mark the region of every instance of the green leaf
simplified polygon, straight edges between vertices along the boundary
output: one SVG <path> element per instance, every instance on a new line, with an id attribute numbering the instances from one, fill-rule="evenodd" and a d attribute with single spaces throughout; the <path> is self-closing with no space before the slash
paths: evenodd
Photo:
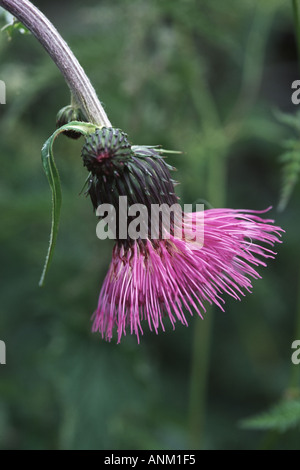
<path id="1" fill-rule="evenodd" d="M 300 124 L 300 113 L 299 111 L 294 114 L 287 114 L 275 109 L 274 111 L 275 116 L 279 122 L 286 125 L 292 129 L 297 136 L 297 139 L 287 139 L 283 142 L 283 146 L 286 150 L 280 157 L 280 161 L 283 165 L 282 175 L 282 185 L 278 209 L 279 211 L 283 211 L 286 207 L 289 201 L 294 188 L 298 182 L 300 170 L 300 144 L 299 140 Z"/>
<path id="2" fill-rule="evenodd" d="M 93 124 L 73 121 L 57 130 L 53 134 L 45 143 L 42 149 L 42 162 L 52 193 L 52 221 L 49 246 L 43 270 L 39 284 L 40 286 L 44 286 L 45 277 L 49 267 L 53 255 L 57 237 L 60 215 L 62 196 L 59 174 L 56 166 L 53 154 L 53 145 L 57 136 L 63 132 L 70 130 L 78 132 L 84 135 L 95 132 L 96 128 L 99 127 Z"/>
<path id="3" fill-rule="evenodd" d="M 282 172 L 282 185 L 280 199 L 278 206 L 278 211 L 283 211 L 286 207 L 290 199 L 292 193 L 297 183 L 299 178 L 300 168 L 300 143 L 297 141 L 288 140 L 286 144 L 287 151 L 280 156 L 280 160 L 283 165 Z"/>
<path id="4" fill-rule="evenodd" d="M 280 403 L 275 406 L 268 411 L 248 419 L 242 421 L 241 425 L 244 429 L 261 430 L 275 430 L 281 432 L 281 433 L 300 425 L 300 399 L 296 400 L 287 400 Z"/>
<path id="5" fill-rule="evenodd" d="M 8 35 L 10 40 L 12 38 L 13 34 L 17 32 L 21 34 L 31 34 L 29 30 L 20 22 L 14 18 L 12 18 L 12 21 L 11 21 L 3 27 L 2 26 L 1 31 L 4 32 L 5 31 Z"/>
<path id="6" fill-rule="evenodd" d="M 300 112 L 298 111 L 297 113 L 293 114 L 284 113 L 279 110 L 274 110 L 274 114 L 278 121 L 284 124 L 285 124 L 293 129 L 298 132 L 300 131 Z"/>

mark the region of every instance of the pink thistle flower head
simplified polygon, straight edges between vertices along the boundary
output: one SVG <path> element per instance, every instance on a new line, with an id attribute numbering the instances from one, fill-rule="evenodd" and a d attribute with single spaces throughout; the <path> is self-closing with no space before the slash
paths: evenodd
<path id="1" fill-rule="evenodd" d="M 238 300 L 252 289 L 252 280 L 261 277 L 257 269 L 276 254 L 272 249 L 275 243 L 280 241 L 282 229 L 274 225 L 274 221 L 262 218 L 259 211 L 224 209 L 211 209 L 200 212 L 185 214 L 180 229 L 183 236 L 179 237 L 177 223 L 173 217 L 167 235 L 164 226 L 160 225 L 158 238 L 152 238 L 150 229 L 144 239 L 118 239 L 120 227 L 116 227 L 117 241 L 113 250 L 112 261 L 100 292 L 98 305 L 93 317 L 93 332 L 99 331 L 106 340 L 110 341 L 116 330 L 118 344 L 127 331 L 136 335 L 139 342 L 143 332 L 143 325 L 148 323 L 150 331 L 164 330 L 164 320 L 168 318 L 174 329 L 176 321 L 188 326 L 186 315 L 196 312 L 202 319 L 206 311 L 205 304 L 214 304 L 224 311 L 224 293 Z M 98 134 L 89 137 L 83 150 L 84 163 L 92 173 L 88 192 L 95 208 L 102 203 L 112 203 L 119 210 L 119 196 L 127 195 L 130 203 L 141 203 L 150 209 L 151 204 L 166 204 L 170 207 L 177 202 L 173 181 L 170 176 L 170 168 L 165 162 L 159 149 L 151 147 L 130 147 L 126 135 L 117 130 L 103 128 Z M 106 155 L 103 160 L 99 155 Z"/>

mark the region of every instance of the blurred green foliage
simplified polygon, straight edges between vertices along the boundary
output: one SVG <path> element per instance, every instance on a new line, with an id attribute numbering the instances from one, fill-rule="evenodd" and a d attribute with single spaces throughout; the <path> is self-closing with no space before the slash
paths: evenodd
<path id="1" fill-rule="evenodd" d="M 186 0 L 160 2 L 156 0 L 89 0 L 85 2 L 48 0 L 35 2 L 51 19 L 70 45 L 97 89 L 112 123 L 127 132 L 134 144 L 157 145 L 184 151 L 182 156 L 170 156 L 169 161 L 177 167 L 178 193 L 184 203 L 205 201 L 212 206 L 225 199 L 227 207 L 261 209 L 274 205 L 272 216 L 286 231 L 276 259 L 262 273 L 263 279 L 254 283 L 254 292 L 239 302 L 226 298 L 226 313 L 216 312 L 213 330 L 204 441 L 197 446 L 208 449 L 253 449 L 259 447 L 263 439 L 262 432 L 243 429 L 239 424 L 244 418 L 264 411 L 283 396 L 288 386 L 291 369 L 300 368 L 291 364 L 291 344 L 295 339 L 295 330 L 300 265 L 299 230 L 299 185 L 295 190 L 287 208 L 282 214 L 275 211 L 280 192 L 282 143 L 291 137 L 290 129 L 276 118 L 274 110 L 292 114 L 297 111 L 291 102 L 291 83 L 299 77 L 291 4 L 280 0 L 256 1 Z M 42 145 L 54 131 L 56 112 L 70 101 L 68 90 L 57 69 L 32 35 L 14 35 L 10 41 L 3 33 L 0 38 L 0 79 L 7 83 L 7 104 L 0 106 L 1 153 L 0 194 L 1 221 L 0 242 L 1 281 L 0 339 L 7 343 L 7 366 L 0 366 L 0 449 L 177 449 L 189 447 L 188 410 L 193 331 L 200 318 L 190 318 L 188 329 L 178 324 L 175 332 L 166 324 L 166 332 L 157 336 L 145 329 L 141 345 L 129 334 L 120 345 L 109 344 L 90 332 L 90 317 L 96 305 L 98 293 L 110 261 L 112 243 L 96 240 L 96 220 L 90 202 L 79 194 L 86 176 L 80 157 L 82 141 L 77 142 L 61 137 L 55 144 L 56 159 L 62 180 L 63 208 L 57 247 L 45 287 L 38 288 L 50 227 L 50 192 L 41 164 L 40 153 Z M 282 434 L 276 441 L 277 448 L 299 448 L 300 429 L 294 428 Z M 210 170 L 212 166 L 220 180 L 213 192 L 209 188 Z"/>
<path id="2" fill-rule="evenodd" d="M 246 428 L 250 428 L 266 430 L 278 430 L 279 432 L 283 432 L 294 427 L 299 425 L 300 419 L 300 403 L 298 399 L 296 400 L 286 400 L 272 408 L 272 410 L 268 412 L 244 421 L 242 425 Z"/>

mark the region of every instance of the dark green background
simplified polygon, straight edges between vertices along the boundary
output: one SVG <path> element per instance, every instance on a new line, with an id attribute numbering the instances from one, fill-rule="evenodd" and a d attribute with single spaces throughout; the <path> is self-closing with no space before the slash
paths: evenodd
<path id="1" fill-rule="evenodd" d="M 177 167 L 178 192 L 183 203 L 202 202 L 236 208 L 263 209 L 273 204 L 272 216 L 286 231 L 283 244 L 277 247 L 279 256 L 265 269 L 259 269 L 264 279 L 254 282 L 254 292 L 238 302 L 226 297 L 226 314 L 216 310 L 214 316 L 204 436 L 196 447 L 208 449 L 252 449 L 260 447 L 264 433 L 241 429 L 240 421 L 267 408 L 281 399 L 288 385 L 291 367 L 291 343 L 296 339 L 294 330 L 300 265 L 298 185 L 285 212 L 276 212 L 281 186 L 281 165 L 279 161 L 283 140 L 295 135 L 275 118 L 274 109 L 295 113 L 298 108 L 291 103 L 291 83 L 299 77 L 291 4 L 283 1 L 166 0 L 62 1 L 51 0 L 34 2 L 46 13 L 69 43 L 97 90 L 113 125 L 127 131 L 133 144 L 156 145 L 183 151 L 183 155 L 170 157 L 168 161 Z M 7 366 L 0 366 L 0 449 L 181 449 L 191 446 L 188 422 L 191 366 L 195 326 L 202 320 L 190 317 L 188 329 L 179 324 L 174 332 L 166 322 L 166 332 L 156 336 L 145 327 L 141 344 L 128 334 L 121 344 L 107 343 L 91 331 L 90 321 L 111 256 L 112 243 L 96 239 L 96 220 L 90 201 L 79 193 L 86 177 L 80 156 L 82 140 L 75 142 L 62 136 L 54 146 L 63 188 L 63 210 L 55 256 L 44 289 L 38 287 L 50 230 L 50 192 L 40 159 L 40 147 L 54 130 L 56 112 L 70 101 L 68 90 L 59 72 L 33 36 L 15 35 L 11 42 L 1 33 L 0 42 L 0 78 L 7 83 L 7 105 L 0 106 L 0 200 L 1 218 L 0 241 L 0 337 L 7 345 Z M 300 448 L 298 429 L 282 434 L 276 443 L 277 448 Z M 209 188 L 209 159 L 214 159 L 220 183 Z"/>

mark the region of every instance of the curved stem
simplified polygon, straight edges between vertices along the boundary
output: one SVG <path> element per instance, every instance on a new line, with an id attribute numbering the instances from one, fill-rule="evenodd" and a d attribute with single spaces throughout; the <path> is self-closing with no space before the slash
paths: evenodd
<path id="1" fill-rule="evenodd" d="M 0 5 L 8 11 L 29 29 L 44 47 L 62 73 L 76 101 L 81 107 L 89 121 L 97 125 L 111 127 L 111 124 L 103 108 L 91 83 L 78 61 L 66 43 L 52 24 L 42 12 L 38 9 L 28 0 L 0 0 Z"/>

